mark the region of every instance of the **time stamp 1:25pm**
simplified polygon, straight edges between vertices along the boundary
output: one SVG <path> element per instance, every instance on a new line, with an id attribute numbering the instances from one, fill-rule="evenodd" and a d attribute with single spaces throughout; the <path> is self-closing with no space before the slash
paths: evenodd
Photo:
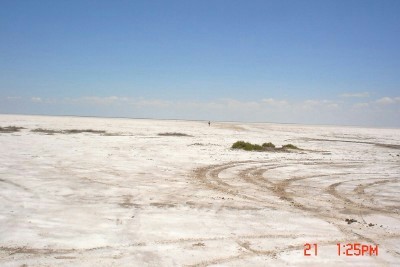
<path id="1" fill-rule="evenodd" d="M 378 256 L 378 245 L 365 244 L 357 243 L 337 243 L 337 255 L 340 256 Z M 318 244 L 315 244 L 307 243 L 305 244 L 304 245 L 304 256 L 317 256 L 318 254 Z"/>

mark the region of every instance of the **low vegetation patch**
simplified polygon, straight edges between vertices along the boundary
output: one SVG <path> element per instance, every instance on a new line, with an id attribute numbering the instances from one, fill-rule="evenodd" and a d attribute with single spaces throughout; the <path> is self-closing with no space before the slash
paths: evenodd
<path id="1" fill-rule="evenodd" d="M 269 142 L 267 143 L 263 143 L 262 146 L 264 148 L 275 148 L 275 145 L 273 143 Z"/>
<path id="2" fill-rule="evenodd" d="M 58 133 L 62 133 L 62 131 L 60 130 L 54 130 L 48 129 L 39 128 L 35 129 L 32 129 L 31 132 L 40 133 L 42 133 L 50 135 Z"/>
<path id="3" fill-rule="evenodd" d="M 69 134 L 86 133 L 104 134 L 107 132 L 103 130 L 84 129 L 68 129 L 70 130 L 65 130 L 62 132 Z"/>
<path id="4" fill-rule="evenodd" d="M 285 145 L 280 148 L 278 148 L 271 142 L 261 144 L 263 145 L 253 144 L 248 142 L 242 141 L 238 141 L 233 144 L 231 148 L 234 149 L 240 149 L 248 151 L 287 151 L 291 149 L 299 149 L 298 147 L 291 144 L 289 144 Z"/>
<path id="5" fill-rule="evenodd" d="M 5 127 L 0 127 L 0 133 L 9 133 L 18 132 L 22 129 L 26 129 L 23 127 L 11 126 L 7 126 Z"/>
<path id="6" fill-rule="evenodd" d="M 263 149 L 263 147 L 259 145 L 250 143 L 248 142 L 240 141 L 236 141 L 232 146 L 233 149 L 242 149 L 248 151 L 262 151 Z"/>
<path id="7" fill-rule="evenodd" d="M 192 135 L 184 134 L 186 133 L 171 132 L 167 132 L 165 133 L 160 133 L 157 135 L 162 136 L 175 136 L 184 137 L 184 136 L 188 137 L 192 137 Z"/>
<path id="8" fill-rule="evenodd" d="M 133 136 L 133 134 L 120 132 L 110 132 L 112 133 L 107 132 L 101 135 L 106 136 Z"/>
<path id="9" fill-rule="evenodd" d="M 46 129 L 40 128 L 36 128 L 38 129 L 32 129 L 31 132 L 42 133 L 50 135 L 55 134 L 70 134 L 87 133 L 102 134 L 106 134 L 106 131 L 102 130 L 84 129 L 76 129 L 60 130 Z"/>
<path id="10" fill-rule="evenodd" d="M 283 145 L 282 148 L 283 149 L 300 149 L 298 147 L 292 144 L 285 144 L 287 145 Z"/>

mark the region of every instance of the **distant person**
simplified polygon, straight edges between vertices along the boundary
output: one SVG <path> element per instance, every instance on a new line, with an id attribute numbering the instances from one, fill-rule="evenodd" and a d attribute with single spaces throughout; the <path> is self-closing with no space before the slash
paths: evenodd
<path id="1" fill-rule="evenodd" d="M 209 120 L 208 122 L 209 128 L 211 123 Z"/>

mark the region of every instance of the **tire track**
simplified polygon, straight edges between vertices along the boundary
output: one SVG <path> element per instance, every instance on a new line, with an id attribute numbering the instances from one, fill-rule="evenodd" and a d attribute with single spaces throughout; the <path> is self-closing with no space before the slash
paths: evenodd
<path id="1" fill-rule="evenodd" d="M 349 162 L 333 164 L 329 162 L 319 162 L 311 164 L 307 162 L 281 164 L 265 161 L 241 161 L 204 167 L 195 170 L 195 178 L 209 189 L 232 195 L 240 199 L 245 200 L 253 205 L 266 207 L 266 202 L 275 209 L 284 209 L 290 211 L 301 211 L 330 223 L 342 233 L 350 242 L 368 242 L 372 244 L 377 244 L 374 239 L 386 237 L 383 233 L 362 234 L 362 228 L 358 232 L 358 227 L 348 226 L 344 221 L 344 215 L 340 213 L 342 209 L 360 218 L 363 223 L 367 224 L 363 216 L 365 214 L 377 214 L 394 215 L 392 210 L 385 207 L 375 207 L 353 201 L 351 196 L 361 196 L 365 198 L 371 197 L 364 190 L 375 185 L 397 182 L 397 178 L 371 182 L 371 178 L 357 179 L 348 179 L 347 175 L 368 175 L 368 173 L 361 174 L 359 170 L 361 166 L 358 161 L 354 163 Z M 291 177 L 284 179 L 269 177 L 268 172 L 274 169 L 284 168 L 288 166 L 296 166 L 294 165 L 327 166 L 331 168 L 355 168 L 350 172 L 340 172 L 325 174 L 314 174 Z M 238 255 L 234 255 L 198 263 L 190 266 L 206 266 L 212 264 L 222 264 L 250 257 L 265 255 L 273 257 L 285 251 L 303 248 L 303 244 L 295 246 L 289 246 L 279 250 L 257 250 L 249 246 L 244 240 L 239 238 L 235 241 L 247 251 Z M 334 181 L 322 180 L 323 183 L 313 187 L 308 183 L 294 184 L 309 179 L 321 178 L 323 177 L 335 177 Z M 360 180 L 361 184 L 348 193 L 339 192 L 338 187 L 344 184 L 353 183 Z M 313 206 L 306 205 L 299 201 L 300 198 L 313 200 Z M 222 178 L 221 173 L 225 171 L 231 171 L 230 178 Z M 335 244 L 341 240 L 325 241 L 326 245 Z M 264 193 L 276 198 L 275 202 L 270 198 L 263 198 Z M 282 200 L 288 204 L 282 206 Z M 320 190 L 320 194 L 316 194 L 316 190 Z M 329 185 L 324 185 L 325 181 Z"/>

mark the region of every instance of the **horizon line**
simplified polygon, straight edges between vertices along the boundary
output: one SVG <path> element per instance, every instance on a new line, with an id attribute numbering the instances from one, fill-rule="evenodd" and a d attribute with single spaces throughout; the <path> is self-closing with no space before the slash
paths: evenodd
<path id="1" fill-rule="evenodd" d="M 143 120 L 149 120 L 172 121 L 176 121 L 209 122 L 207 121 L 222 123 L 242 123 L 255 124 L 259 123 L 270 124 L 293 125 L 313 126 L 330 127 L 340 127 L 361 128 L 384 129 L 400 129 L 400 127 L 378 126 L 349 125 L 335 124 L 322 124 L 314 123 L 316 124 L 305 123 L 283 122 L 254 121 L 225 121 L 219 120 L 197 119 L 189 119 L 167 118 L 141 117 L 125 117 L 105 116 L 83 115 L 71 115 L 65 114 L 61 115 L 49 114 L 44 114 L 36 113 L 38 114 L 15 113 L 0 113 L 0 115 L 38 116 L 47 117 L 45 116 L 52 117 L 64 117 L 87 118 L 93 118 L 116 119 L 120 119 Z"/>

